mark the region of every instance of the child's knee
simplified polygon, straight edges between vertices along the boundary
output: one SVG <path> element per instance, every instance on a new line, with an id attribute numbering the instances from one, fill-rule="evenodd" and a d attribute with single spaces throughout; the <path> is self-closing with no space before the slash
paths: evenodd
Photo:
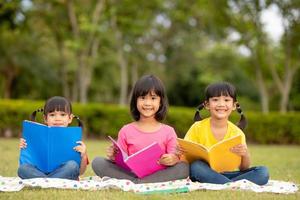
<path id="1" fill-rule="evenodd" d="M 180 174 L 182 178 L 187 178 L 189 175 L 190 167 L 188 163 L 184 162 L 179 162 L 177 165 L 179 166 L 180 172 L 182 174 Z"/>
<path id="2" fill-rule="evenodd" d="M 193 162 L 190 166 L 190 176 L 192 180 L 196 180 L 201 179 L 201 177 L 207 174 L 207 172 L 206 174 L 208 168 L 209 168 L 208 164 L 206 162 L 199 160 L 197 160 Z"/>
<path id="3" fill-rule="evenodd" d="M 199 171 L 203 170 L 208 167 L 208 164 L 205 162 L 201 160 L 197 160 L 195 161 L 192 163 L 191 163 L 190 167 L 190 171 Z"/>
<path id="4" fill-rule="evenodd" d="M 101 169 L 106 167 L 110 167 L 108 166 L 107 165 L 107 160 L 101 157 L 96 157 L 92 162 L 92 168 L 95 173 L 100 172 L 98 171 L 102 171 Z"/>
<path id="5" fill-rule="evenodd" d="M 263 185 L 268 183 L 269 177 L 269 172 L 267 167 L 263 166 L 258 166 L 257 168 L 256 166 L 257 176 L 260 177 L 260 181 L 258 183 L 259 185 Z"/>
<path id="6" fill-rule="evenodd" d="M 98 165 L 99 167 L 100 160 L 100 159 L 101 158 L 97 157 L 92 161 L 91 166 L 92 164 L 92 169 L 95 169 Z"/>
<path id="7" fill-rule="evenodd" d="M 22 164 L 24 165 L 20 165 L 18 169 L 17 173 L 20 178 L 23 178 L 24 171 L 25 173 L 27 170 L 27 166 L 26 165 L 28 164 Z"/>
<path id="8" fill-rule="evenodd" d="M 79 171 L 79 167 L 80 168 L 77 162 L 72 160 L 69 161 L 68 160 L 65 164 L 65 167 L 70 171 Z"/>

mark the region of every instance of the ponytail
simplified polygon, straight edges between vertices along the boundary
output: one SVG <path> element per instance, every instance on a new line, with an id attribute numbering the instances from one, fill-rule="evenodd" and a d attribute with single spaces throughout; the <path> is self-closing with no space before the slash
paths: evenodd
<path id="1" fill-rule="evenodd" d="M 239 103 L 236 103 L 237 112 L 241 115 L 240 120 L 237 124 L 238 127 L 242 130 L 244 130 L 246 128 L 247 124 L 247 120 L 244 115 Z"/>
<path id="2" fill-rule="evenodd" d="M 35 121 L 37 112 L 44 112 L 44 109 L 40 108 L 36 110 L 30 115 L 30 120 L 33 121 Z"/>
<path id="3" fill-rule="evenodd" d="M 199 121 L 203 120 L 202 119 L 202 117 L 200 115 L 200 111 L 204 108 L 205 104 L 206 103 L 202 103 L 197 107 L 194 117 L 194 122 Z"/>
<path id="4" fill-rule="evenodd" d="M 82 128 L 83 130 L 83 124 L 79 117 L 74 115 L 73 118 L 75 118 L 78 122 L 78 126 Z"/>

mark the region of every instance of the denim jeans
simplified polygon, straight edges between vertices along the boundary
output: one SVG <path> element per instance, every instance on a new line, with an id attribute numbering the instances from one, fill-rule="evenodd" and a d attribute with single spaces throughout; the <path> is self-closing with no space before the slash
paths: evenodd
<path id="1" fill-rule="evenodd" d="M 71 160 L 70 160 L 60 166 L 52 172 L 48 173 L 44 173 L 34 166 L 30 164 L 24 164 L 19 166 L 18 171 L 18 176 L 23 179 L 38 178 L 62 178 L 66 179 L 77 180 L 79 175 L 80 170 L 79 166 L 75 161 Z"/>
<path id="2" fill-rule="evenodd" d="M 267 183 L 269 179 L 269 173 L 267 168 L 263 166 L 252 167 L 248 169 L 241 171 L 236 171 L 219 173 L 210 168 L 210 167 L 206 162 L 201 160 L 197 160 L 190 165 L 190 177 L 192 181 L 197 181 L 205 183 L 223 184 L 229 182 L 231 182 L 244 179 L 248 180 L 258 185 L 263 185 Z"/>

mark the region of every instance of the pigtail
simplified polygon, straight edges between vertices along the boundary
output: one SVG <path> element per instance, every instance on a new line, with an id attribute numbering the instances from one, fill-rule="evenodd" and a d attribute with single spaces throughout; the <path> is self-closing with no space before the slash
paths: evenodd
<path id="1" fill-rule="evenodd" d="M 79 117 L 74 115 L 73 119 L 74 117 L 78 122 L 78 126 L 82 128 L 83 130 L 83 123 L 80 119 Z"/>
<path id="2" fill-rule="evenodd" d="M 244 115 L 239 103 L 236 103 L 237 112 L 241 115 L 240 120 L 237 124 L 238 127 L 242 130 L 244 130 L 246 128 L 247 124 L 247 120 Z"/>
<path id="3" fill-rule="evenodd" d="M 30 115 L 30 120 L 33 121 L 35 121 L 37 112 L 44 112 L 44 109 L 40 108 L 36 110 Z"/>
<path id="4" fill-rule="evenodd" d="M 205 104 L 203 103 L 202 103 L 197 107 L 194 117 L 194 122 L 199 121 L 203 120 L 202 119 L 202 117 L 200 115 L 200 111 L 204 108 Z"/>

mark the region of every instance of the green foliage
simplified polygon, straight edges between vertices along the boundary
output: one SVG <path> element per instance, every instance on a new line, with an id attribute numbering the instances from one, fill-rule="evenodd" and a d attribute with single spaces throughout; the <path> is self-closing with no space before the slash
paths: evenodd
<path id="1" fill-rule="evenodd" d="M 104 137 L 110 135 L 116 137 L 120 128 L 127 123 L 131 122 L 131 117 L 127 108 L 116 106 L 118 105 L 100 104 L 90 104 L 86 105 L 74 104 L 74 114 L 80 117 L 84 123 L 86 136 L 91 137 Z"/>
<path id="2" fill-rule="evenodd" d="M 281 113 L 271 113 L 267 115 L 255 113 L 248 113 L 247 116 L 249 119 L 249 125 L 246 129 L 246 135 L 249 141 L 260 143 L 269 143 L 292 144 L 290 143 L 296 144 L 300 144 L 300 127 L 299 123 L 300 117 L 299 113 L 279 114 Z"/>
<path id="3" fill-rule="evenodd" d="M 53 1 L 15 1 L 7 0 L 0 3 L 0 97 L 18 99 L 42 99 L 55 95 L 62 95 L 84 103 L 86 99 L 91 101 L 115 103 L 128 96 L 133 84 L 142 74 L 151 73 L 160 77 L 166 85 L 171 105 L 180 106 L 194 106 L 200 103 L 202 92 L 206 85 L 212 82 L 223 80 L 231 82 L 237 87 L 239 96 L 248 101 L 244 108 L 270 110 L 279 110 L 280 99 L 285 99 L 280 85 L 284 85 L 287 89 L 291 87 L 285 107 L 290 111 L 299 110 L 299 61 L 300 43 L 299 8 L 299 1 L 287 1 L 273 0 L 251 1 L 234 0 L 222 1 L 215 0 L 205 1 L 154 0 L 137 2 L 133 0 L 117 1 L 88 1 L 84 0 L 72 1 L 57 0 Z M 272 41 L 266 32 L 262 21 L 263 12 L 272 7 L 277 8 L 285 23 L 284 32 L 278 44 Z M 279 79 L 270 68 L 272 65 Z M 120 96 L 121 90 L 128 94 Z M 128 78 L 128 83 L 120 83 Z M 127 72 L 121 75 L 121 69 Z M 256 106 L 260 100 L 262 105 Z"/>
<path id="4" fill-rule="evenodd" d="M 248 141 L 253 143 L 270 144 L 300 144 L 300 113 L 293 113 L 285 114 L 273 113 L 266 115 L 264 115 L 258 112 L 247 112 L 246 115 L 248 122 L 248 127 L 244 130 Z M 85 136 L 89 138 L 105 138 L 108 134 L 116 138 L 120 128 L 124 125 L 132 121 L 132 119 L 128 108 L 110 104 L 98 104 L 97 103 L 84 105 L 80 104 L 74 104 L 73 106 L 75 115 L 79 116 L 84 123 L 85 128 L 84 129 Z M 1 117 L 0 126 L 0 136 L 3 136 L 5 130 L 11 130 L 14 136 L 20 136 L 22 120 L 29 119 L 30 114 L 35 110 L 43 106 L 43 102 L 15 100 L 0 100 L 0 113 Z M 165 123 L 174 127 L 177 133 L 178 137 L 183 137 L 193 123 L 194 109 L 181 107 L 171 107 L 164 123 Z M 235 124 L 239 119 L 239 115 L 234 112 L 231 119 Z M 207 111 L 201 111 L 201 116 L 206 117 L 208 116 Z M 41 114 L 37 121 L 42 122 Z M 75 119 L 72 124 L 76 124 Z"/>

